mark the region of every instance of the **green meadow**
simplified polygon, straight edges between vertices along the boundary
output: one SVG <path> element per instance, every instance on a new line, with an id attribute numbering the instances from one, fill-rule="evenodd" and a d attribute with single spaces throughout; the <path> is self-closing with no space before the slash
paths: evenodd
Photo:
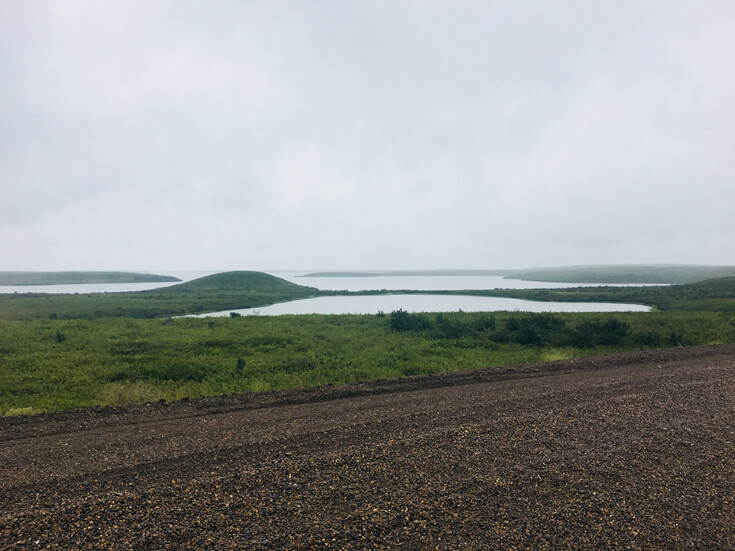
<path id="1" fill-rule="evenodd" d="M 400 311 L 383 315 L 300 316 L 154 319 L 113 318 L 62 320 L 0 321 L 0 414 L 28 413 L 97 405 L 107 405 L 326 384 L 566 358 L 644 348 L 735 342 L 735 322 L 730 314 L 719 312 L 666 312 L 606 314 L 561 314 L 477 313 L 410 314 Z"/>

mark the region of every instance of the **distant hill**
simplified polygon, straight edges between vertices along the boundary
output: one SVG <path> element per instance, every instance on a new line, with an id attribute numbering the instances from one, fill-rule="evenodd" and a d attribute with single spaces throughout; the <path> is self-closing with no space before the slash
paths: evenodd
<path id="1" fill-rule="evenodd" d="M 723 277 L 735 276 L 735 266 L 662 265 L 611 265 L 609 266 L 589 266 L 567 267 L 519 270 L 508 273 L 504 277 L 508 279 L 519 279 L 527 281 L 537 281 L 571 283 L 598 283 L 603 284 L 640 283 L 683 284 Z"/>
<path id="2" fill-rule="evenodd" d="M 141 273 L 96 271 L 77 271 L 43 272 L 6 271 L 0 273 L 0 285 L 7 286 L 24 286 L 47 285 L 78 284 L 119 283 L 177 282 L 181 279 L 171 276 Z"/>

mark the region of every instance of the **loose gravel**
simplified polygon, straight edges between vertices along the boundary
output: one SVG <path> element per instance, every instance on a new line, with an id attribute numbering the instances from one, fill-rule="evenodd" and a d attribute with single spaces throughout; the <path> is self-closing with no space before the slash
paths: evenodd
<path id="1" fill-rule="evenodd" d="M 699 549 L 735 549 L 735 345 L 644 352 L 327 387 L 112 408 L 100 408 L 0 419 L 0 547 L 4 549 Z"/>

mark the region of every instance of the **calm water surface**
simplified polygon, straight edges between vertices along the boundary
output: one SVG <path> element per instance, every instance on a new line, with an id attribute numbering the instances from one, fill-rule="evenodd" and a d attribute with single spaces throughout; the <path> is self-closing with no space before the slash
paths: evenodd
<path id="1" fill-rule="evenodd" d="M 650 311 L 648 307 L 640 305 L 595 303 L 565 303 L 529 301 L 509 298 L 435 295 L 396 295 L 344 297 L 323 297 L 294 301 L 253 309 L 234 310 L 243 315 L 324 314 L 374 314 L 379 311 L 390 312 L 400 308 L 413 312 L 487 311 L 512 310 L 534 312 L 596 312 L 619 311 Z M 369 290 L 456 290 L 510 288 L 524 289 L 539 288 L 560 288 L 576 286 L 598 286 L 594 284 L 570 284 L 550 282 L 531 282 L 514 279 L 504 279 L 499 276 L 384 276 L 362 277 L 302 277 L 307 271 L 274 271 L 268 273 L 300 285 L 315 287 L 321 290 L 348 290 L 352 291 Z M 137 291 L 167 287 L 177 283 L 144 283 L 85 284 L 40 286 L 0 286 L 0 293 L 97 293 Z M 188 281 L 216 273 L 218 271 L 176 271 L 160 273 L 177 277 L 184 281 Z M 206 316 L 228 316 L 232 310 L 201 315 Z"/>
<path id="2" fill-rule="evenodd" d="M 526 289 L 600 286 L 597 284 L 573 284 L 550 282 L 532 282 L 513 279 L 504 279 L 499 276 L 385 276 L 363 277 L 301 277 L 308 272 L 300 271 L 273 271 L 268 273 L 294 283 L 317 288 L 321 290 L 348 290 L 352 291 L 369 290 L 454 290 L 506 288 L 517 289 Z M 69 285 L 0 286 L 0 293 L 55 293 L 70 294 L 142 291 L 175 285 L 180 282 L 152 282 L 144 283 L 75 284 Z M 159 273 L 176 277 L 185 282 L 222 271 L 173 271 Z"/>
<path id="3" fill-rule="evenodd" d="M 511 298 L 437 295 L 410 295 L 396 294 L 392 295 L 342 297 L 319 297 L 276 304 L 266 307 L 224 311 L 202 314 L 194 317 L 216 317 L 229 316 L 231 312 L 247 315 L 324 314 L 376 314 L 380 311 L 388 313 L 395 310 L 402 309 L 411 312 L 449 312 L 461 310 L 467 312 L 500 311 L 547 312 L 648 312 L 651 308 L 641 305 L 604 303 L 571 303 L 531 301 Z"/>
<path id="4" fill-rule="evenodd" d="M 500 276 L 382 276 L 360 277 L 301 277 L 307 272 L 285 272 L 269 272 L 273 275 L 300 285 L 315 287 L 321 290 L 347 290 L 351 291 L 372 290 L 476 290 L 499 289 L 535 289 L 544 288 L 549 289 L 575 287 L 589 287 L 600 286 L 600 284 L 574 284 L 566 283 L 525 281 L 517 279 L 504 279 Z M 627 284 L 615 286 L 633 286 Z"/>

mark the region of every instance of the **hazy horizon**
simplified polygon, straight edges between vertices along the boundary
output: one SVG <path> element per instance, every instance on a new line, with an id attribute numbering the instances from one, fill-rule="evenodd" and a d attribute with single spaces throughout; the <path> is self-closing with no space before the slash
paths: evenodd
<path id="1" fill-rule="evenodd" d="M 106 270 L 151 271 L 305 270 L 508 269 L 556 266 L 643 264 L 735 265 L 735 184 L 735 3 L 721 1 L 584 2 L 385 2 L 357 3 L 141 1 L 111 2 L 0 2 L 0 74 L 0 271 Z"/>
<path id="2" fill-rule="evenodd" d="M 678 267 L 701 268 L 735 268 L 735 264 L 730 265 L 698 264 L 675 264 L 599 264 L 550 266 L 536 266 L 485 268 L 467 267 L 397 269 L 391 268 L 335 269 L 307 268 L 296 268 L 276 269 L 241 267 L 186 269 L 146 269 L 134 270 L 123 268 L 105 270 L 89 269 L 59 270 L 0 270 L 2 272 L 118 272 L 176 276 L 177 273 L 221 273 L 239 271 L 252 271 L 268 273 L 301 273 L 305 274 L 316 273 L 344 274 L 355 273 L 371 273 L 399 277 L 401 272 L 410 272 L 410 275 L 417 275 L 420 271 L 432 276 L 432 272 L 509 272 L 580 269 L 586 268 L 629 267 L 674 268 Z"/>

